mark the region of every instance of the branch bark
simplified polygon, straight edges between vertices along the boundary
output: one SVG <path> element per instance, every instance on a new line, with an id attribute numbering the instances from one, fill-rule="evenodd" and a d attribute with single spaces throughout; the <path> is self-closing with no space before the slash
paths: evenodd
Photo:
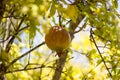
<path id="1" fill-rule="evenodd" d="M 5 76 L 4 75 L 6 71 L 6 68 L 4 64 L 2 64 L 4 63 L 0 64 L 0 80 L 5 80 Z"/>
<path id="2" fill-rule="evenodd" d="M 62 55 L 60 57 L 57 61 L 57 66 L 52 80 L 60 80 L 61 74 L 66 61 L 67 56 L 67 52 Z"/>

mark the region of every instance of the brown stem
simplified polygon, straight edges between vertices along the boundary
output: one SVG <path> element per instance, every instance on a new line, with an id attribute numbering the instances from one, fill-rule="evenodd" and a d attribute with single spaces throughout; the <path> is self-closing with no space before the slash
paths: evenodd
<path id="1" fill-rule="evenodd" d="M 109 74 L 112 79 L 112 75 L 110 71 L 109 72 L 109 68 L 108 68 L 106 63 L 99 49 L 95 40 L 93 36 L 93 32 L 91 28 L 90 34 L 91 32 L 90 36 L 98 52 L 101 58 L 103 63 L 104 63 L 105 67 Z"/>
<path id="2" fill-rule="evenodd" d="M 61 75 L 64 65 L 66 61 L 67 56 L 67 52 L 66 52 L 62 55 L 61 55 L 57 61 L 57 67 L 56 67 L 54 75 L 52 80 L 60 80 Z"/>

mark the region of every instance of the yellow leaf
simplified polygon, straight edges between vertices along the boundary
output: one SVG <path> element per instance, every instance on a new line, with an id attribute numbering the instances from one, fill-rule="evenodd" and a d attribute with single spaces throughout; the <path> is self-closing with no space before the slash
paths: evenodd
<path id="1" fill-rule="evenodd" d="M 75 23 L 77 16 L 78 18 L 78 10 L 76 6 L 74 5 L 68 5 L 68 6 L 65 10 L 63 16 L 67 18 L 69 18 L 73 20 Z"/>

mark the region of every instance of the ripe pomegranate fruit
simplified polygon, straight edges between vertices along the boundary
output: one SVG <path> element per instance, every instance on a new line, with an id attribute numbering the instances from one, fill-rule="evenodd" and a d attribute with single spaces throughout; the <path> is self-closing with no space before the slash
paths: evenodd
<path id="1" fill-rule="evenodd" d="M 49 49 L 50 48 L 52 50 L 56 51 L 58 56 L 60 57 L 63 53 L 65 49 L 66 50 L 68 48 L 71 42 L 71 38 L 69 32 L 66 30 L 61 26 L 53 26 L 45 36 L 45 41 Z"/>

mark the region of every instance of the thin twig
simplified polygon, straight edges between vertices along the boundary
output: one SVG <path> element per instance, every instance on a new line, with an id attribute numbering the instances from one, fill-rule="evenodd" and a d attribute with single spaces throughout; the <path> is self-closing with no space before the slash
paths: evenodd
<path id="1" fill-rule="evenodd" d="M 41 43 L 33 48 L 26 52 L 22 55 L 12 61 L 7 67 L 8 68 L 20 59 L 22 58 L 31 52 L 44 44 L 46 43 L 44 42 Z"/>
<path id="2" fill-rule="evenodd" d="M 62 26 L 61 17 L 60 13 L 59 16 L 59 26 Z"/>
<path id="3" fill-rule="evenodd" d="M 25 29 L 29 28 L 31 26 L 27 25 L 27 26 L 22 28 L 17 32 L 23 31 Z"/>
<path id="4" fill-rule="evenodd" d="M 66 23 L 66 25 L 70 23 L 72 20 L 68 20 L 70 21 L 65 20 L 68 21 Z"/>
<path id="5" fill-rule="evenodd" d="M 74 32 L 74 34 L 79 32 L 83 30 L 86 26 L 86 23 L 83 23 L 85 24 L 81 27 L 79 27 L 80 29 L 79 30 Z"/>
<path id="6" fill-rule="evenodd" d="M 106 63 L 99 49 L 95 40 L 93 36 L 93 32 L 91 28 L 90 35 L 90 36 L 98 52 L 102 60 L 102 61 L 104 64 L 106 68 L 106 69 L 108 72 L 111 78 L 112 78 L 112 75 L 110 71 L 109 72 L 109 68 L 108 68 Z"/>
<path id="7" fill-rule="evenodd" d="M 38 67 L 29 68 L 25 68 L 16 70 L 6 72 L 5 74 L 10 73 L 16 72 L 25 71 L 37 69 L 42 68 L 54 68 L 52 66 L 48 66 L 42 65 Z"/>
<path id="8" fill-rule="evenodd" d="M 27 25 L 27 26 L 22 28 L 17 32 L 20 32 L 24 30 L 25 29 L 29 28 L 29 25 Z M 9 35 L 5 40 L 1 40 L 0 43 L 2 43 L 6 41 L 11 37 Z"/>
<path id="9" fill-rule="evenodd" d="M 3 16 L 3 18 L 12 18 L 13 17 L 15 19 L 22 19 L 22 17 L 11 15 L 9 16 Z"/>
<path id="10" fill-rule="evenodd" d="M 16 70 L 10 71 L 8 71 L 4 74 L 16 72 L 25 71 L 37 69 L 44 68 L 51 68 L 55 69 L 56 68 L 52 66 L 48 66 L 42 65 L 41 66 L 30 68 L 25 68 Z M 63 70 L 62 73 L 64 73 Z M 59 69 L 58 70 L 59 72 Z"/>
<path id="11" fill-rule="evenodd" d="M 5 40 L 1 40 L 0 43 L 2 43 L 6 41 L 11 37 L 9 35 Z"/>
<path id="12" fill-rule="evenodd" d="M 13 27 L 14 31 L 16 31 L 15 25 L 14 24 L 11 18 L 9 18 L 10 21 Z"/>

